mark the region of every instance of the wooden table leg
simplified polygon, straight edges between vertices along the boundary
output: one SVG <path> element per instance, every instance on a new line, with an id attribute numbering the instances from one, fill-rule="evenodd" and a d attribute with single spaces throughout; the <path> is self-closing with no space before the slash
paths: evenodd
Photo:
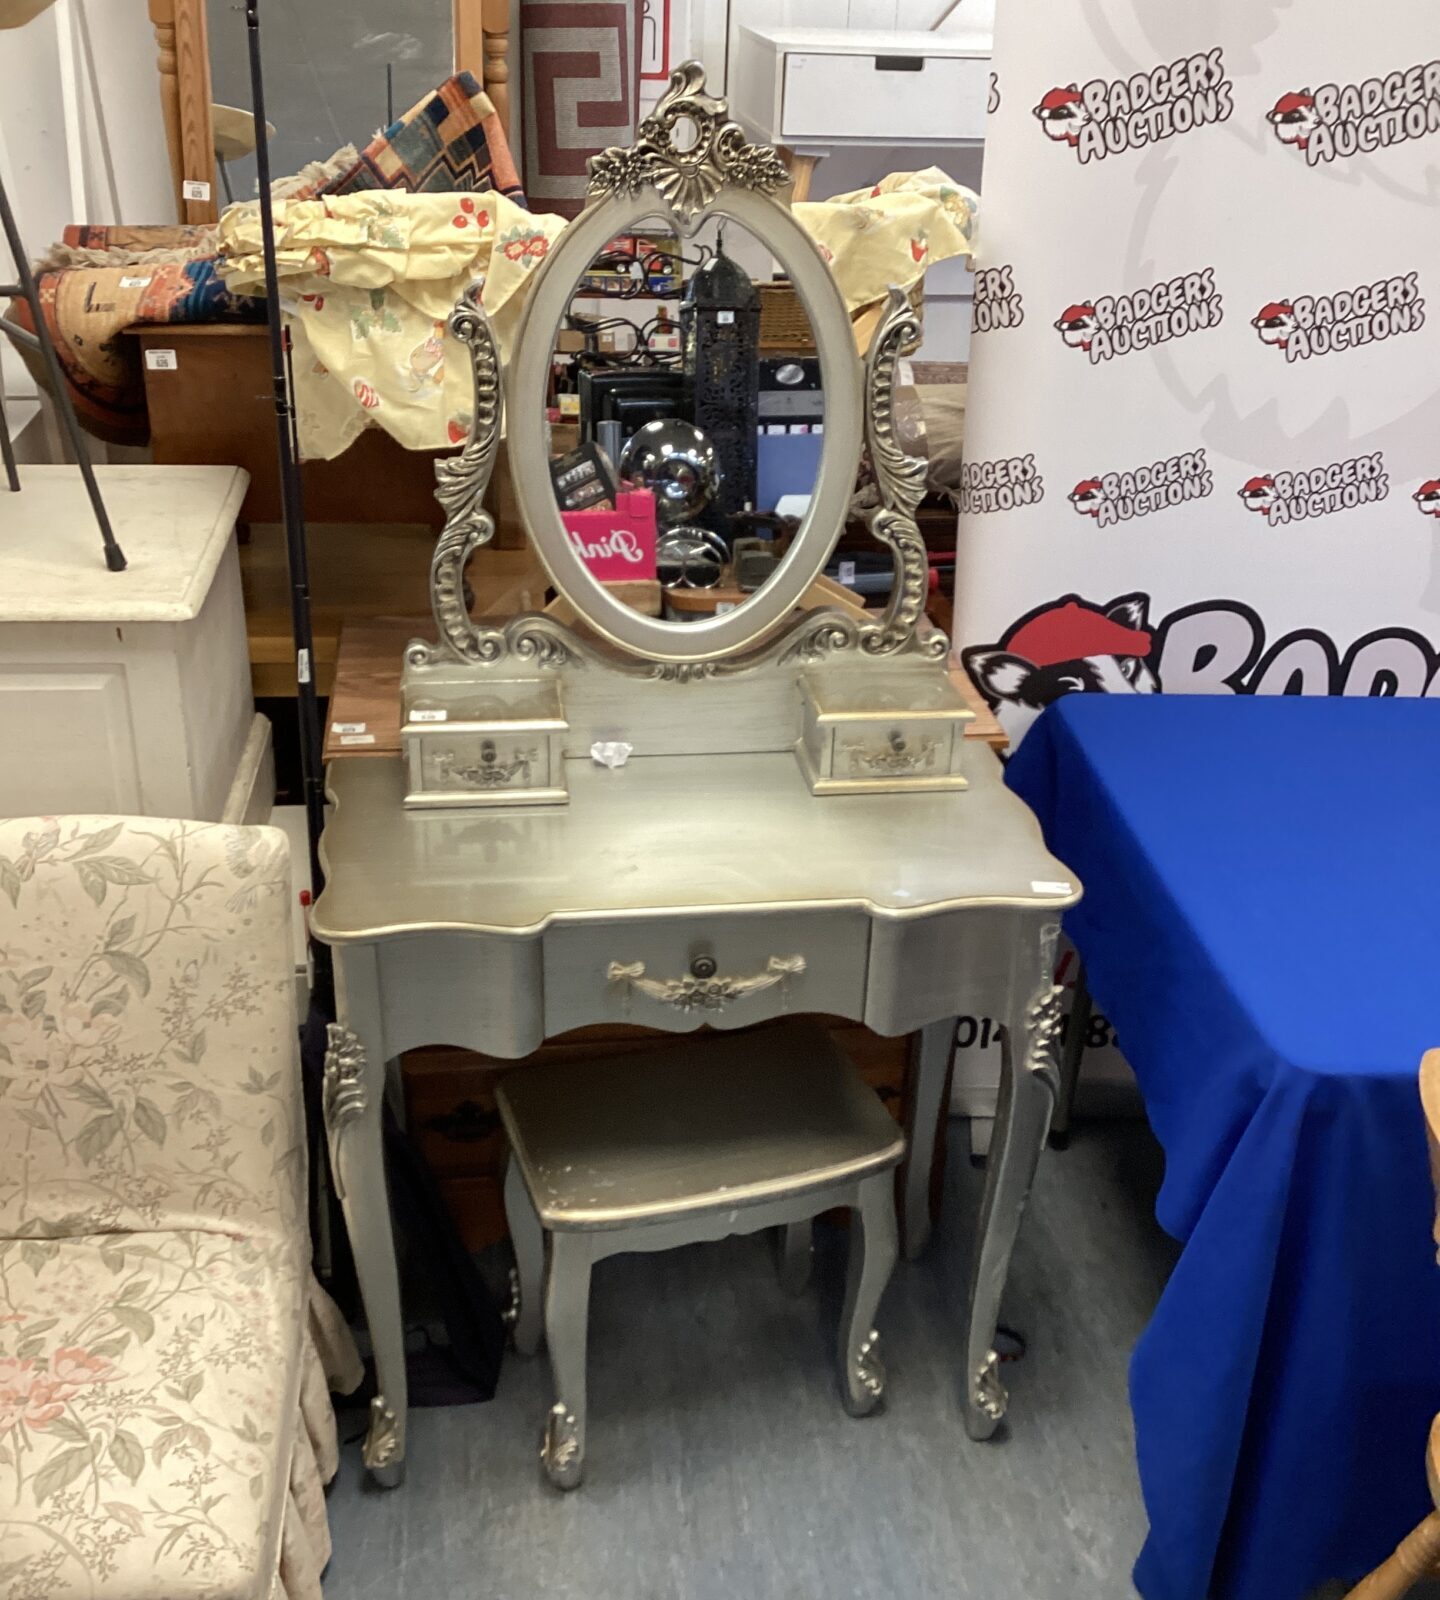
<path id="1" fill-rule="evenodd" d="M 803 202 L 809 201 L 814 170 L 820 159 L 820 155 L 799 153 L 784 145 L 776 147 L 792 174 L 791 202 Z"/>

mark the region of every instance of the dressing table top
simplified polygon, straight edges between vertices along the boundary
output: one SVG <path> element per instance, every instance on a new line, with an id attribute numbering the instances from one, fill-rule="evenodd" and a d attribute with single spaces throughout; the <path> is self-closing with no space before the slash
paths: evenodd
<path id="1" fill-rule="evenodd" d="M 404 809 L 405 771 L 400 758 L 336 762 L 328 770 L 333 809 L 321 846 L 328 882 L 312 913 L 312 931 L 327 944 L 345 944 L 434 929 L 528 937 L 554 923 L 755 909 L 859 908 L 883 920 L 917 918 L 963 907 L 1001 905 L 1060 911 L 1080 899 L 1080 883 L 1047 851 L 1032 813 L 1004 786 L 998 762 L 989 750 L 971 742 L 965 753 L 966 791 L 812 797 L 791 753 L 637 758 L 615 772 L 580 759 L 566 762 L 571 793 L 568 806 L 425 812 Z"/>

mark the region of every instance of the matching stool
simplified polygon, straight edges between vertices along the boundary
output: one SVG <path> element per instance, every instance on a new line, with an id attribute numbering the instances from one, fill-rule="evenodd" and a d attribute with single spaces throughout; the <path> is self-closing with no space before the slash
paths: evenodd
<path id="1" fill-rule="evenodd" d="M 885 1382 L 872 1323 L 898 1254 L 892 1171 L 904 1154 L 903 1134 L 824 1028 L 793 1020 L 755 1033 L 710 1035 L 669 1049 L 601 1063 L 568 1063 L 511 1074 L 497 1089 L 497 1103 L 512 1147 L 504 1199 L 517 1260 L 514 1342 L 521 1354 L 534 1354 L 544 1325 L 556 1397 L 547 1421 L 542 1457 L 549 1480 L 560 1489 L 575 1488 L 583 1476 L 586 1421 L 586 1347 L 590 1274 L 593 1263 L 617 1253 L 658 1250 L 776 1227 L 785 1228 L 781 1277 L 793 1291 L 808 1277 L 811 1219 L 839 1205 L 852 1209 L 848 1280 L 838 1348 L 842 1400 L 850 1414 L 863 1417 L 879 1403 Z"/>

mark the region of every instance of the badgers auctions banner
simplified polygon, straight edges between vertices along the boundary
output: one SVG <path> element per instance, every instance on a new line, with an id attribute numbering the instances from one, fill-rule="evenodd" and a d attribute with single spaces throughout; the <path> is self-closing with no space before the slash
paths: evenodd
<path id="1" fill-rule="evenodd" d="M 1164 0 L 1011 0 L 998 10 L 976 285 L 954 630 L 968 668 L 1014 738 L 1058 695 L 1073 692 L 1440 694 L 1440 39 L 1433 0 L 1390 0 L 1376 9 L 1323 0 L 1177 6 Z"/>

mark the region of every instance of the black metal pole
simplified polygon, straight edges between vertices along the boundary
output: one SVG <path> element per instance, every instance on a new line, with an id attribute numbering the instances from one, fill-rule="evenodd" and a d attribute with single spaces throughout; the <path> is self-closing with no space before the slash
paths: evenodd
<path id="1" fill-rule="evenodd" d="M 0 455 L 3 455 L 3 462 L 9 490 L 16 493 L 21 489 L 15 456 L 3 403 L 3 389 L 0 389 Z"/>
<path id="2" fill-rule="evenodd" d="M 25 299 L 31 315 L 37 342 L 53 397 L 70 440 L 102 539 L 107 567 L 114 572 L 125 571 L 127 562 L 114 534 L 94 473 L 63 374 L 45 322 L 36 284 L 25 253 L 2 178 L 0 178 L 0 219 L 8 248 L 14 262 L 18 284 L 0 286 L 0 297 Z"/>
<path id="3" fill-rule="evenodd" d="M 305 803 L 313 893 L 318 896 L 325 883 L 318 848 L 324 821 L 322 748 L 314 655 L 306 530 L 296 445 L 294 405 L 288 370 L 289 339 L 280 310 L 257 0 L 246 0 L 252 106 L 256 135 L 256 156 L 268 326 L 284 523 L 290 583 L 292 627 L 297 663 L 297 704 L 302 782 Z M 328 946 L 311 941 L 315 998 L 327 1010 L 334 1004 L 332 967 Z"/>

